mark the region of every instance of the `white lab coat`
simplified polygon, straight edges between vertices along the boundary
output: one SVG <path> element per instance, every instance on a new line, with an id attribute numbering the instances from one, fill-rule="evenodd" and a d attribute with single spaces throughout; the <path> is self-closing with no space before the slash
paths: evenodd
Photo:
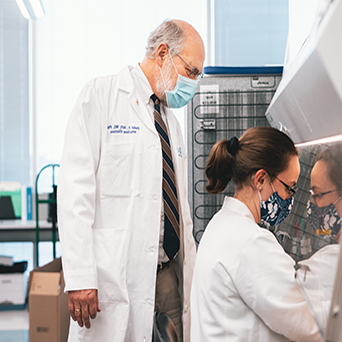
<path id="1" fill-rule="evenodd" d="M 326 246 L 322 248 L 314 254 L 308 259 L 300 261 L 299 263 L 308 266 L 310 270 L 305 274 L 305 280 L 302 282 L 305 290 L 306 290 L 309 297 L 316 295 L 317 290 L 320 290 L 321 300 L 331 300 L 333 291 L 337 267 L 340 248 L 340 244 L 332 244 Z"/>
<path id="2" fill-rule="evenodd" d="M 222 208 L 209 223 L 200 243 L 197 255 L 191 293 L 191 342 L 227 342 L 264 342 L 305 341 L 309 342 L 322 341 L 316 326 L 301 292 L 294 278 L 294 261 L 283 250 L 270 231 L 259 227 L 255 222 L 252 214 L 245 204 L 234 198 L 226 197 Z"/>
<path id="3" fill-rule="evenodd" d="M 297 277 L 300 281 L 302 291 L 304 291 L 305 297 L 309 303 L 311 311 L 324 334 L 325 332 L 327 324 L 327 317 L 323 314 L 326 310 L 326 304 L 331 302 L 333 291 L 340 247 L 338 244 L 331 244 L 322 248 L 306 260 L 302 260 L 299 264 L 308 266 L 310 270 L 306 270 L 303 268 L 299 268 Z"/>
<path id="4" fill-rule="evenodd" d="M 117 75 L 98 78 L 88 82 L 81 93 L 71 115 L 67 128 L 59 178 L 58 191 L 59 232 L 61 241 L 63 268 L 66 284 L 65 291 L 80 289 L 98 289 L 100 312 L 89 330 L 78 327 L 77 323 L 71 321 L 69 341 L 116 341 L 151 341 L 158 254 L 162 198 L 162 158 L 160 140 L 150 115 L 140 99 L 131 75 L 132 67 L 127 66 Z M 171 111 L 167 110 L 167 116 L 172 145 L 180 202 L 182 245 L 175 262 L 175 268 L 180 280 L 180 288 L 183 300 L 184 341 L 189 341 L 190 325 L 189 296 L 196 251 L 192 233 L 192 225 L 186 191 L 186 159 L 181 130 L 177 120 Z"/>

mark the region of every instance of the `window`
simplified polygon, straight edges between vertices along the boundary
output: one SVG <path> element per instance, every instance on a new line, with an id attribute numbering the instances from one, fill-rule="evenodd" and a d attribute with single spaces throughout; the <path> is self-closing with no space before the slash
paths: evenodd
<path id="1" fill-rule="evenodd" d="M 15 1 L 11 0 L 2 0 L 0 7 L 0 181 L 17 181 L 24 185 L 30 185 L 30 149 L 29 136 L 30 128 L 29 111 L 29 84 L 28 51 L 28 21 L 23 18 Z"/>
<path id="2" fill-rule="evenodd" d="M 276 64 L 283 65 L 284 62 L 288 30 L 288 0 L 268 1 L 270 0 L 212 0 L 214 3 L 213 9 L 215 40 L 214 38 L 215 66 L 261 66 L 269 64 Z"/>

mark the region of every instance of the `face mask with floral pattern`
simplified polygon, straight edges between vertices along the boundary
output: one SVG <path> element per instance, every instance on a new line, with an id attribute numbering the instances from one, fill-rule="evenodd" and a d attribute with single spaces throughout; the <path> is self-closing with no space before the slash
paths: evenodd
<path id="1" fill-rule="evenodd" d="M 294 200 L 293 196 L 285 200 L 279 196 L 279 195 L 274 189 L 272 183 L 271 184 L 272 188 L 274 192 L 271 196 L 266 202 L 262 201 L 261 195 L 259 191 L 260 203 L 261 219 L 261 223 L 268 228 L 278 225 L 288 216 L 292 208 Z"/>
<path id="2" fill-rule="evenodd" d="M 341 197 L 334 203 L 332 203 L 327 206 L 323 207 L 319 207 L 313 203 L 309 199 L 307 206 L 307 216 L 309 221 L 311 225 L 318 235 L 329 235 L 336 236 L 341 228 L 342 222 L 342 218 L 338 215 L 334 204 L 338 201 Z"/>

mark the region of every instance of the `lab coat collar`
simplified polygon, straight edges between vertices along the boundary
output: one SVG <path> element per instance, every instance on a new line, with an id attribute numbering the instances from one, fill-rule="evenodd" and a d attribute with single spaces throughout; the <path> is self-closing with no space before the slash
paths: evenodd
<path id="1" fill-rule="evenodd" d="M 235 212 L 240 215 L 246 217 L 250 219 L 255 223 L 255 221 L 253 215 L 249 209 L 244 203 L 239 200 L 235 198 L 226 196 L 223 203 L 222 210 L 226 211 L 227 210 Z"/>
<path id="2" fill-rule="evenodd" d="M 140 96 L 135 82 L 132 76 L 132 72 L 133 68 L 132 66 L 127 66 L 118 73 L 118 79 L 119 89 L 123 91 L 128 93 L 127 97 L 133 109 L 148 128 L 157 135 L 158 135 L 155 129 L 153 120 L 151 120 L 151 117 L 143 101 Z"/>
<path id="3" fill-rule="evenodd" d="M 138 64 L 132 69 L 131 73 L 134 80 L 134 82 L 137 87 L 138 92 L 146 107 L 148 105 L 151 100 L 151 97 L 153 93 L 153 91 L 149 82 L 141 68 L 139 64 Z"/>

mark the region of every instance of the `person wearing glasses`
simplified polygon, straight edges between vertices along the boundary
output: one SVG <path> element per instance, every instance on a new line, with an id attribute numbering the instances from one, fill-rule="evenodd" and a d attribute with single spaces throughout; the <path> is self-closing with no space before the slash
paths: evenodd
<path id="1" fill-rule="evenodd" d="M 70 117 L 67 128 L 58 186 L 58 218 L 64 276 L 69 299 L 69 310 L 72 317 L 69 334 L 69 341 L 109 341 L 114 342 L 151 341 L 154 312 L 166 312 L 174 326 L 179 341 L 190 341 L 190 289 L 196 252 L 192 231 L 192 225 L 186 190 L 186 150 L 184 146 L 181 129 L 172 109 L 185 106 L 194 96 L 203 66 L 205 54 L 203 41 L 197 31 L 189 24 L 180 20 L 167 20 L 156 28 L 149 36 L 144 60 L 139 64 L 124 67 L 117 75 L 96 78 L 87 83 L 80 95 Z"/>
<path id="2" fill-rule="evenodd" d="M 311 188 L 310 190 L 311 198 L 308 202 L 307 211 L 308 219 L 316 234 L 322 237 L 330 237 L 339 242 L 340 236 L 340 230 L 342 223 L 342 179 L 341 175 L 342 167 L 342 144 L 337 144 L 327 148 L 317 156 L 317 160 L 311 172 Z"/>
<path id="3" fill-rule="evenodd" d="M 270 227 L 283 221 L 291 211 L 296 184 L 300 173 L 300 167 L 297 150 L 292 141 L 287 135 L 274 128 L 268 127 L 255 127 L 248 130 L 238 139 L 234 137 L 229 140 L 222 140 L 216 143 L 210 153 L 205 171 L 208 180 L 207 191 L 213 195 L 223 191 L 232 179 L 237 187 L 234 197 L 225 197 L 222 208 L 210 221 L 199 244 L 191 292 L 191 342 L 215 341 L 246 342 L 266 341 L 322 341 L 321 336 L 294 276 L 294 260 L 283 249 L 269 230 L 259 227 L 259 223 Z"/>
<path id="4" fill-rule="evenodd" d="M 318 287 L 322 291 L 321 296 L 322 300 L 331 299 L 333 291 L 336 272 L 340 247 L 340 238 L 342 222 L 342 179 L 341 175 L 342 165 L 342 144 L 338 143 L 327 148 L 317 156 L 316 162 L 311 171 L 311 187 L 310 192 L 311 196 L 307 206 L 307 213 L 308 219 L 318 239 L 325 242 L 325 246 L 321 248 L 307 260 L 303 260 L 299 263 L 309 267 L 304 285 L 307 289 L 309 296 L 314 295 Z M 313 292 L 309 291 L 313 288 Z"/>

